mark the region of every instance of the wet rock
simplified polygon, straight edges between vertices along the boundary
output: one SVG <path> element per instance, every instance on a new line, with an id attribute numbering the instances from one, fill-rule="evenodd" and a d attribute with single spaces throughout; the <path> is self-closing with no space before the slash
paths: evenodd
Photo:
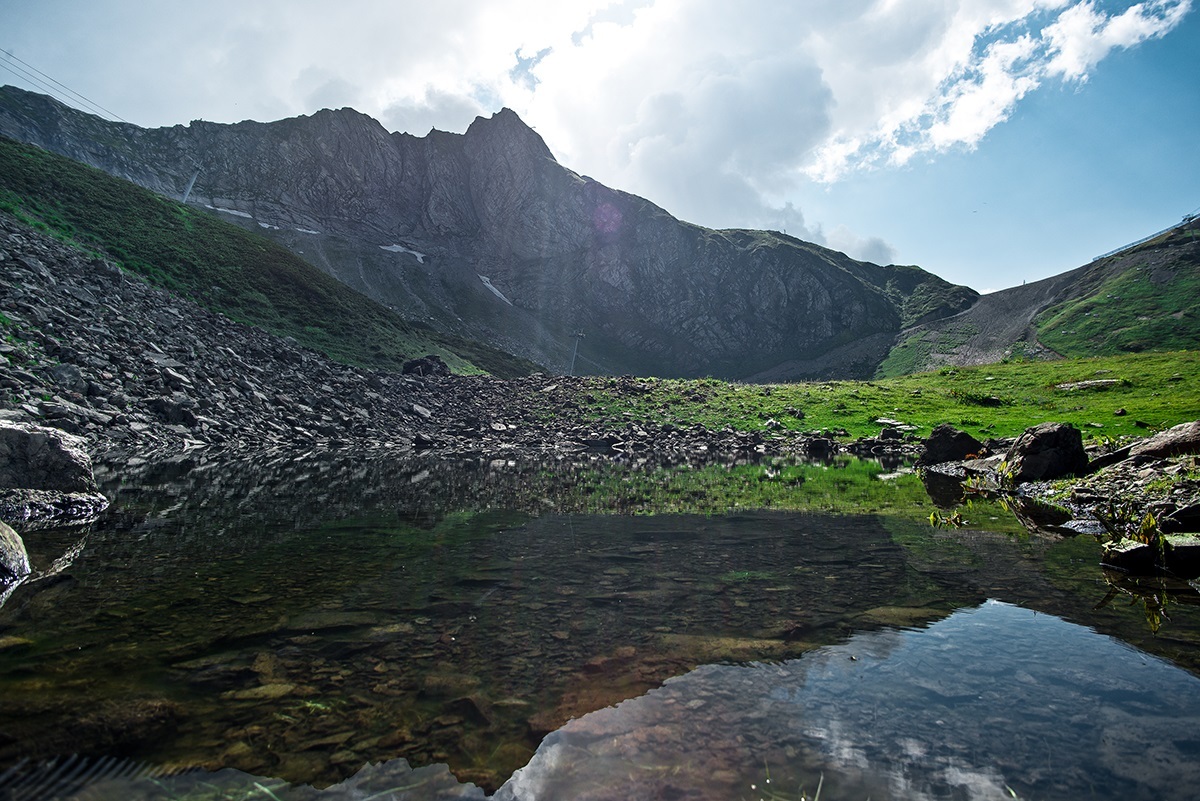
<path id="1" fill-rule="evenodd" d="M 1043 423 L 1028 429 L 1018 437 L 1008 452 L 1006 459 L 1012 471 L 1012 481 L 1017 484 L 1033 481 L 1050 480 L 1075 475 L 1082 475 L 1087 471 L 1088 461 L 1083 445 L 1081 432 L 1073 426 L 1060 423 Z"/>
<path id="2" fill-rule="evenodd" d="M 11 527 L 0 521 L 0 588 L 22 579 L 31 572 L 30 564 L 23 540 Z"/>
<path id="3" fill-rule="evenodd" d="M 944 509 L 952 509 L 956 507 L 964 500 L 965 494 L 962 485 L 967 476 L 965 471 L 960 465 L 951 462 L 934 465 L 920 471 L 920 477 L 927 493 L 935 505 Z"/>
<path id="4" fill-rule="evenodd" d="M 1167 535 L 1161 550 L 1156 545 L 1133 542 L 1126 540 L 1106 548 L 1100 564 L 1133 575 L 1168 575 L 1183 579 L 1200 578 L 1200 538 L 1189 535 L 1176 536 Z"/>
<path id="5" fill-rule="evenodd" d="M 984 445 L 972 436 L 948 424 L 943 423 L 935 428 L 924 443 L 922 453 L 917 462 L 918 465 L 929 465 L 962 460 L 973 454 L 979 454 L 983 449 Z"/>

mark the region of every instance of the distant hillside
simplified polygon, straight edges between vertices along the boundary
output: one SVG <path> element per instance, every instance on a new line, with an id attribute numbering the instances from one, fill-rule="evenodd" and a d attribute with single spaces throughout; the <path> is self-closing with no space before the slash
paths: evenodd
<path id="1" fill-rule="evenodd" d="M 988 364 L 1011 358 L 1052 358 L 1060 356 L 1095 356 L 1154 350 L 1200 349 L 1200 313 L 1196 312 L 1200 291 L 1200 220 L 1195 220 L 1156 238 L 1061 275 L 983 296 L 967 311 L 906 329 L 878 372 L 884 377 L 954 365 Z"/>
<path id="2" fill-rule="evenodd" d="M 645 199 L 612 189 L 559 165 L 540 136 L 509 110 L 476 120 L 463 135 L 433 131 L 424 137 L 389 133 L 378 122 L 349 108 L 267 123 L 245 122 L 230 125 L 202 122 L 157 129 L 108 122 L 36 94 L 5 86 L 0 92 L 0 133 L 70 156 L 178 200 L 196 178 L 188 202 L 212 208 L 232 222 L 270 236 L 329 274 L 414 321 L 503 348 L 557 371 L 566 370 L 578 344 L 576 371 L 769 380 L 872 376 L 903 327 L 959 312 L 971 305 L 977 294 L 914 267 L 879 266 L 775 232 L 712 230 L 682 222 Z"/>
<path id="3" fill-rule="evenodd" d="M 317 269 L 275 242 L 216 218 L 215 214 L 186 206 L 92 168 L 32 146 L 0 137 L 0 208 L 72 242 L 111 257 L 126 269 L 229 317 L 295 339 L 299 343 L 345 363 L 397 371 L 404 360 L 429 353 L 438 353 L 458 372 L 486 371 L 503 377 L 529 373 L 535 366 L 501 351 L 412 324 Z"/>

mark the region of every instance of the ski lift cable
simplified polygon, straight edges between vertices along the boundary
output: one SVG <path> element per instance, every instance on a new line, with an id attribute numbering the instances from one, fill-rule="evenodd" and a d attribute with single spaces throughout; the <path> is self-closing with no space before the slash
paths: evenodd
<path id="1" fill-rule="evenodd" d="M 41 80 L 31 73 L 14 64 L 0 60 L 0 67 L 34 88 L 69 106 L 80 108 L 85 112 L 98 115 L 104 113 L 96 108 L 90 107 L 53 86 Z"/>
<path id="2" fill-rule="evenodd" d="M 129 121 L 95 102 L 81 93 L 74 90 L 6 50 L 4 54 L 10 62 L 16 62 L 59 87 L 70 95 L 78 99 L 72 102 L 77 103 L 81 101 L 119 121 L 129 123 Z M 26 79 L 39 84 L 39 88 L 47 88 L 31 76 L 25 74 Z M 4 65 L 9 67 L 10 71 L 14 71 L 10 65 Z"/>

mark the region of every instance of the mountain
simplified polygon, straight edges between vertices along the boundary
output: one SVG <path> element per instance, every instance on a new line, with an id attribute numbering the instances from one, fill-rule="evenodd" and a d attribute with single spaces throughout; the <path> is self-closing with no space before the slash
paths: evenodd
<path id="1" fill-rule="evenodd" d="M 171 198 L 182 199 L 276 240 L 332 276 L 412 320 L 458 336 L 484 341 L 559 371 L 576 361 L 576 372 L 703 376 L 758 380 L 872 376 L 903 328 L 962 312 L 978 295 L 914 267 L 879 266 L 775 232 L 706 229 L 677 220 L 647 200 L 609 188 L 558 164 L 542 139 L 509 109 L 475 121 L 463 135 L 434 131 L 423 137 L 388 132 L 376 121 L 349 108 L 267 123 L 219 124 L 199 121 L 158 130 L 105 121 L 39 95 L 6 86 L 0 92 L 0 133 L 84 162 Z"/>
<path id="2" fill-rule="evenodd" d="M 1186 217 L 1182 224 L 1118 252 L 1071 271 L 1039 281 L 985 295 L 963 312 L 906 328 L 879 372 L 887 376 L 933 369 L 943 366 L 989 364 L 1009 358 L 1044 358 L 1094 356 L 1153 350 L 1197 349 L 1200 345 L 1200 315 L 1196 310 L 1196 299 L 1200 297 L 1200 219 Z"/>
<path id="3" fill-rule="evenodd" d="M 398 372 L 406 360 L 432 353 L 441 356 L 457 373 L 486 371 L 504 377 L 527 374 L 536 367 L 507 353 L 405 321 L 388 309 L 322 272 L 286 248 L 259 235 L 72 160 L 24 143 L 0 137 L 0 209 L 71 244 L 112 258 L 129 271 L 230 318 L 285 337 L 343 363 Z"/>

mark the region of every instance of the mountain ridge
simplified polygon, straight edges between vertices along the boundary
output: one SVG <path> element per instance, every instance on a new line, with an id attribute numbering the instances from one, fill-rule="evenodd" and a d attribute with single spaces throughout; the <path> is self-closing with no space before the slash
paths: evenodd
<path id="1" fill-rule="evenodd" d="M 774 232 L 718 231 L 678 221 L 650 201 L 605 186 L 559 165 L 541 137 L 509 109 L 475 121 L 462 135 L 434 131 L 424 137 L 389 132 L 368 116 L 347 108 L 273 122 L 207 123 L 151 129 L 105 122 L 44 97 L 10 88 L 0 91 L 0 132 L 83 161 L 177 199 L 196 175 L 189 202 L 208 207 L 244 227 L 259 229 L 332 275 L 415 321 L 504 348 L 558 371 L 564 368 L 577 341 L 579 365 L 589 372 L 784 379 L 871 376 L 905 324 L 917 318 L 955 313 L 969 306 L 978 295 L 916 268 L 878 266 Z"/>

